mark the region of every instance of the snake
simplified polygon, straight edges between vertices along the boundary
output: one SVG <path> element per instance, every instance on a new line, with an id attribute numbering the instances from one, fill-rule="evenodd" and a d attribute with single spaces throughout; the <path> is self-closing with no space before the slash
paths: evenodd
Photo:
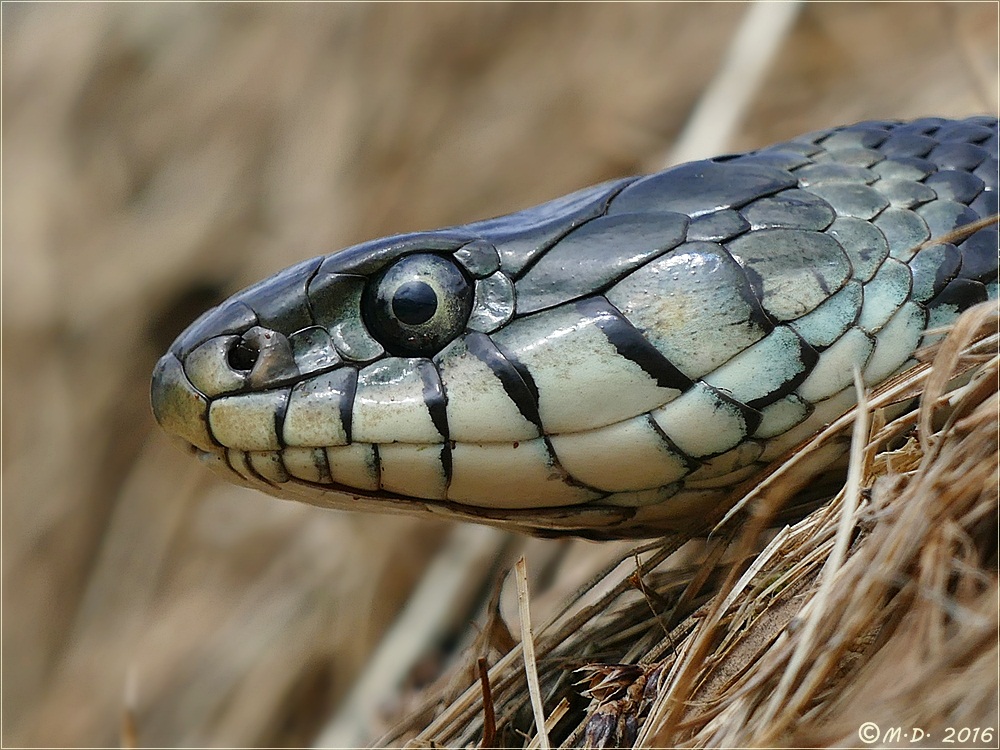
<path id="1" fill-rule="evenodd" d="M 654 174 L 613 180 L 525 210 L 459 226 L 387 237 L 301 262 L 232 296 L 194 321 L 156 364 L 150 396 L 157 423 L 202 463 L 229 480 L 272 495 L 336 509 L 411 514 L 463 520 L 546 536 L 641 538 L 674 531 L 705 517 L 856 403 L 855 371 L 870 388 L 916 364 L 914 354 L 966 309 L 998 297 L 998 119 L 979 115 L 963 119 L 872 120 L 810 133 L 757 150 L 686 163 Z"/>

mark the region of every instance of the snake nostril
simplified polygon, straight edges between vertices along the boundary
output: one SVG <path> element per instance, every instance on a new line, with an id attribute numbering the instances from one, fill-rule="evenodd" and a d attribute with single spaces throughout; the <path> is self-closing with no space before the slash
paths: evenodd
<path id="1" fill-rule="evenodd" d="M 260 352 L 259 348 L 255 344 L 244 339 L 239 339 L 234 341 L 227 354 L 227 359 L 229 364 L 234 370 L 239 371 L 248 372 L 252 370 L 258 359 Z"/>

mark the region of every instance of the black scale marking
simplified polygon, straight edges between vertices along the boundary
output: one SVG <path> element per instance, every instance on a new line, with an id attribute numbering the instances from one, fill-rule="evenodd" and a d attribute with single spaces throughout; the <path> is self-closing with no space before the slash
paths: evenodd
<path id="1" fill-rule="evenodd" d="M 509 353 L 505 351 L 486 334 L 470 331 L 466 336 L 465 341 L 468 350 L 488 367 L 496 375 L 505 391 L 523 417 L 544 432 L 538 410 L 539 396 L 537 388 L 527 368 Z"/>

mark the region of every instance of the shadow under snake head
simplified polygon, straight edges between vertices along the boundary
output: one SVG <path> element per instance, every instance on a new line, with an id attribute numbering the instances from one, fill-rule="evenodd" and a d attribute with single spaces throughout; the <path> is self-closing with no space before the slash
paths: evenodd
<path id="1" fill-rule="evenodd" d="M 733 488 L 852 406 L 854 367 L 871 386 L 909 365 L 928 328 L 949 322 L 968 306 L 997 295 L 997 231 L 987 226 L 954 241 L 933 242 L 997 213 L 997 119 L 865 123 L 814 134 L 752 153 L 686 164 L 652 176 L 610 182 L 522 212 L 445 230 L 388 238 L 301 263 L 234 296 L 190 325 L 156 366 L 151 394 L 158 422 L 229 478 L 273 494 L 338 508 L 446 515 L 548 534 L 640 536 L 685 526 L 725 500 Z"/>

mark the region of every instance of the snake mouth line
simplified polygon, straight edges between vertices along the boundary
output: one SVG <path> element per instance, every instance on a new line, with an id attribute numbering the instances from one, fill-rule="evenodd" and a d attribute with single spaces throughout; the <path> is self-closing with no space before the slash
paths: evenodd
<path id="1" fill-rule="evenodd" d="M 343 510 L 415 515 L 427 517 L 428 513 L 445 518 L 459 518 L 545 535 L 546 531 L 557 536 L 569 533 L 597 539 L 606 537 L 598 530 L 612 523 L 617 526 L 625 523 L 635 515 L 637 508 L 626 505 L 616 505 L 610 493 L 580 504 L 524 507 L 495 507 L 438 499 L 409 497 L 376 489 L 364 489 L 331 481 L 317 482 L 289 475 L 282 481 L 264 476 L 253 467 L 262 465 L 252 452 L 228 450 L 208 451 L 192 446 L 194 453 L 204 465 L 227 479 L 278 497 L 291 497 L 320 507 Z M 661 498 L 677 490 L 672 488 L 661 491 Z"/>
<path id="2" fill-rule="evenodd" d="M 378 489 L 363 489 L 333 482 L 315 482 L 290 476 L 283 483 L 255 472 L 252 451 L 209 451 L 194 449 L 204 464 L 227 479 L 280 498 L 297 500 L 330 509 L 461 519 L 541 536 L 561 537 L 568 534 L 596 540 L 625 537 L 640 538 L 656 535 L 669 528 L 683 529 L 693 512 L 700 514 L 724 501 L 730 494 L 728 488 L 690 490 L 677 483 L 645 492 L 603 493 L 593 498 L 572 504 L 538 503 L 522 506 L 517 503 L 488 505 L 454 500 L 409 497 Z M 657 516 L 655 521 L 649 521 L 650 514 Z"/>
<path id="3" fill-rule="evenodd" d="M 545 436 L 530 440 L 498 443 L 467 443 L 455 441 L 431 444 L 395 443 L 382 444 L 360 443 L 322 447 L 286 447 L 274 450 L 246 450 L 231 448 L 196 449 L 203 463 L 274 493 L 299 484 L 317 491 L 414 502 L 456 503 L 462 506 L 508 509 L 578 506 L 598 501 L 623 506 L 639 506 L 662 502 L 681 489 L 712 490 L 741 481 L 757 472 L 765 464 L 759 460 L 765 445 L 752 440 L 712 458 L 697 460 L 659 449 L 637 460 L 627 455 L 639 429 L 654 434 L 652 417 L 647 415 L 585 434 Z M 619 470 L 631 460 L 628 472 Z"/>

